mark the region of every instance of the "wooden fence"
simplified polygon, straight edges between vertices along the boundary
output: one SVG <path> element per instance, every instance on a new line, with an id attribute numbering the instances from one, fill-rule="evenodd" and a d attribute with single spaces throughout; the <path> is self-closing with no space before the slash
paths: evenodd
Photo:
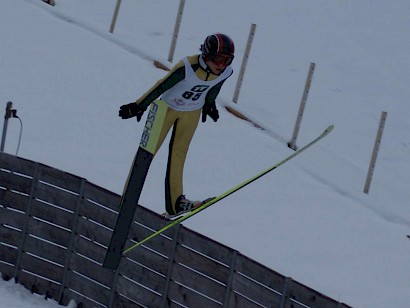
<path id="1" fill-rule="evenodd" d="M 0 271 L 4 278 L 14 278 L 20 283 L 34 292 L 53 298 L 65 305 L 73 298 L 80 307 L 278 307 L 349 307 L 276 272 L 225 246 L 180 225 L 151 240 L 122 259 L 119 269 L 115 272 L 101 267 L 116 219 L 119 196 L 93 184 L 82 178 L 39 163 L 20 158 L 0 152 Z M 161 216 L 139 205 L 129 235 L 128 246 L 143 238 L 167 223 Z"/>

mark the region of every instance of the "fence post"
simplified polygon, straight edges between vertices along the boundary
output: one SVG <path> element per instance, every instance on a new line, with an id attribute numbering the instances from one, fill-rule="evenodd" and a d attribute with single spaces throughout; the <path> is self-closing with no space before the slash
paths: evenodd
<path id="1" fill-rule="evenodd" d="M 176 46 L 179 30 L 182 18 L 184 6 L 185 4 L 185 0 L 180 0 L 177 17 L 175 25 L 170 49 L 168 57 L 168 61 L 172 63 Z"/>
<path id="2" fill-rule="evenodd" d="M 373 174 L 379 149 L 383 132 L 386 119 L 387 116 L 387 112 L 383 111 L 381 115 L 377 134 L 371 159 L 366 180 L 364 189 L 364 193 L 368 194 Z"/>
<path id="3" fill-rule="evenodd" d="M 296 121 L 294 129 L 292 138 L 290 142 L 288 142 L 288 147 L 294 150 L 297 150 L 296 141 L 297 137 L 300 127 L 306 103 L 312 80 L 315 67 L 315 63 L 311 63 L 309 69 L 308 75 L 306 81 L 305 86 L 302 97 L 299 110 Z"/>
<path id="4" fill-rule="evenodd" d="M 112 33 L 114 32 L 114 30 L 116 22 L 120 7 L 121 3 L 121 0 L 117 0 L 117 1 L 114 12 L 112 19 L 112 20 L 109 32 Z"/>
<path id="5" fill-rule="evenodd" d="M 14 277 L 17 278 L 18 273 L 21 266 L 22 255 L 23 253 L 25 243 L 27 236 L 27 231 L 31 216 L 31 210 L 36 191 L 39 173 L 39 164 L 37 161 L 35 164 L 35 169 L 30 190 L 30 193 L 27 206 L 26 209 L 24 226 L 22 228 L 21 233 L 21 237 L 22 235 L 18 248 L 18 253 L 16 262 L 15 267 Z"/>
<path id="6" fill-rule="evenodd" d="M 233 102 L 237 103 L 241 86 L 242 84 L 244 74 L 249 56 L 249 55 L 251 48 L 256 29 L 256 24 L 252 24 L 251 27 L 249 34 L 245 52 L 242 62 L 237 82 L 233 98 Z"/>
<path id="7" fill-rule="evenodd" d="M 280 308 L 285 308 L 286 306 L 287 301 L 291 292 L 291 287 L 293 279 L 290 277 L 286 277 L 284 288 L 282 293 L 282 297 L 281 301 Z"/>
<path id="8" fill-rule="evenodd" d="M 79 215 L 80 208 L 84 197 L 84 193 L 85 179 L 82 179 L 82 180 L 78 197 L 78 199 L 75 211 L 73 215 L 75 215 L 74 223 L 71 231 L 71 235 L 70 242 L 67 248 L 66 252 L 63 277 L 60 288 L 59 299 L 59 303 L 61 304 L 63 300 L 69 270 L 71 257 L 73 253 L 73 249 L 75 241 L 76 236 L 78 236 L 77 233 L 77 228 L 80 216 Z"/>
<path id="9" fill-rule="evenodd" d="M 230 296 L 234 278 L 236 265 L 236 261 L 238 253 L 235 249 L 232 254 L 232 258 L 231 261 L 229 274 L 227 283 L 225 289 L 225 296 L 224 303 L 223 307 L 228 307 L 229 305 Z"/>
<path id="10" fill-rule="evenodd" d="M 113 275 L 114 275 L 114 277 L 113 282 L 111 286 L 110 297 L 109 302 L 107 308 L 113 308 L 114 306 L 115 297 L 118 280 L 120 268 L 119 266 L 115 271 Z"/>
<path id="11" fill-rule="evenodd" d="M 168 255 L 169 260 L 168 261 L 169 263 L 164 291 L 162 295 L 162 303 L 161 307 L 168 307 L 167 303 L 169 290 L 171 280 L 172 272 L 174 261 L 179 236 L 181 228 L 181 224 L 178 224 L 175 228 L 173 239 L 172 251 L 171 251 L 169 257 Z"/>

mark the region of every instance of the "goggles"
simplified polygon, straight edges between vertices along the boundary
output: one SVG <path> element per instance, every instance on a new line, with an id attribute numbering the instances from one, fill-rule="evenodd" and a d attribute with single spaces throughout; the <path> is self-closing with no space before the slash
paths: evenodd
<path id="1" fill-rule="evenodd" d="M 209 60 L 218 65 L 223 64 L 226 66 L 229 66 L 232 62 L 234 58 L 234 56 L 231 56 L 223 54 L 217 53 L 213 53 L 215 54 L 209 54 Z"/>

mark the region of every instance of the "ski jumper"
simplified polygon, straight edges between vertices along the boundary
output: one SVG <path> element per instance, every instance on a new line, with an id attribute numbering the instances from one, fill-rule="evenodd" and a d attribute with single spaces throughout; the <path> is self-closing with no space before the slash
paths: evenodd
<path id="1" fill-rule="evenodd" d="M 165 118 L 161 124 L 154 120 L 153 125 L 161 125 L 162 127 L 156 147 L 155 153 L 157 153 L 169 131 L 172 127 L 172 135 L 170 141 L 166 176 L 165 181 L 165 197 L 166 211 L 170 214 L 175 214 L 175 204 L 178 197 L 183 194 L 183 168 L 190 143 L 197 127 L 202 108 L 206 104 L 210 104 L 214 102 L 225 80 L 232 75 L 232 69 L 229 65 L 220 75 L 213 74 L 206 69 L 206 65 L 200 55 L 193 55 L 185 58 L 177 63 L 165 77 L 160 80 L 139 99 L 135 102 L 145 109 L 156 99 L 162 95 L 162 99 L 168 106 Z"/>

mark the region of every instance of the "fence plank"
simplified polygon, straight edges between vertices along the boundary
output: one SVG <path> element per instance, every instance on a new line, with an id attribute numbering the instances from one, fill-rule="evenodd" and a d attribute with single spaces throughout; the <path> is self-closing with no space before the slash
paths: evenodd
<path id="1" fill-rule="evenodd" d="M 166 277 L 157 272 L 154 271 L 147 268 L 142 264 L 133 263 L 126 259 L 120 264 L 120 275 L 126 277 L 130 280 L 138 284 L 142 285 L 146 288 L 160 294 L 164 292 L 166 280 Z"/>
<path id="2" fill-rule="evenodd" d="M 80 217 L 78 221 L 77 229 L 77 233 L 80 234 L 85 237 L 90 239 L 92 241 L 103 245 L 107 247 L 108 247 L 109 242 L 111 237 L 112 231 L 87 219 L 84 217 Z"/>
<path id="3" fill-rule="evenodd" d="M 184 306 L 188 307 L 205 308 L 222 307 L 220 303 L 216 303 L 216 302 L 188 288 L 173 281 L 171 281 L 169 289 L 169 294 L 168 298 Z"/>
<path id="4" fill-rule="evenodd" d="M 199 272 L 193 270 L 182 265 L 178 263 L 173 264 L 172 276 L 172 280 L 179 283 L 200 293 L 221 303 L 224 301 L 225 293 L 225 286 L 213 280 Z"/>
<path id="5" fill-rule="evenodd" d="M 0 253 L 0 268 L 1 278 L 5 280 L 8 280 L 13 277 L 13 275 L 15 271 L 15 267 L 7 263 L 2 262 L 1 251 Z M 0 249 L 4 249 L 3 248 L 0 244 Z"/>
<path id="6" fill-rule="evenodd" d="M 107 286 L 105 287 L 110 288 L 114 277 L 114 271 L 102 270 L 101 265 L 81 256 L 74 252 L 71 256 L 70 266 L 69 267 L 71 271 L 75 271 L 101 284 Z"/>
<path id="7" fill-rule="evenodd" d="M 239 308 L 237 307 L 246 308 L 250 308 L 261 307 L 250 300 L 237 293 L 234 293 L 234 291 L 231 295 L 228 307 L 226 308 Z M 281 307 L 278 305 L 273 305 L 275 306 L 270 306 L 273 307 Z"/>
<path id="8" fill-rule="evenodd" d="M 117 308 L 128 308 L 141 307 L 141 306 L 127 298 L 117 293 L 116 292 L 114 299 L 114 303 L 112 307 Z"/>
<path id="9" fill-rule="evenodd" d="M 136 284 L 128 279 L 123 277 L 119 275 L 117 285 L 117 292 L 122 295 L 139 304 L 150 307 L 160 307 L 161 299 L 161 295 L 155 293 L 141 286 Z"/>
<path id="10" fill-rule="evenodd" d="M 32 176 L 34 174 L 35 170 L 35 163 L 32 161 L 18 157 L 2 152 L 0 154 L 0 168 L 12 171 L 16 173 L 18 173 Z"/>
<path id="11" fill-rule="evenodd" d="M 286 281 L 286 277 L 272 270 L 241 254 L 238 254 L 235 267 L 236 271 L 247 277 L 248 277 L 271 289 L 276 290 L 282 292 L 284 286 Z"/>
<path id="12" fill-rule="evenodd" d="M 175 257 L 175 261 L 195 270 L 200 272 L 207 276 L 220 282 L 226 285 L 228 281 L 230 270 L 229 268 L 222 265 L 209 258 L 205 255 L 201 255 L 183 246 L 178 245 L 176 250 Z"/>
<path id="13" fill-rule="evenodd" d="M 56 282 L 60 282 L 63 274 L 63 267 L 46 261 L 35 256 L 27 254 L 28 253 L 23 253 L 21 257 L 20 269 L 18 276 L 18 278 L 21 272 L 26 271 L 33 273 L 39 276 Z"/>
<path id="14" fill-rule="evenodd" d="M 75 301 L 77 305 L 76 307 L 87 308 L 106 308 L 106 306 L 105 305 L 94 301 L 88 298 L 83 295 L 78 293 L 75 291 L 70 289 L 66 289 L 63 297 L 60 302 L 61 304 L 66 306 L 69 304 L 70 300 L 74 300 Z"/>
<path id="15" fill-rule="evenodd" d="M 115 308 L 124 308 L 139 307 L 139 305 L 135 302 L 128 299 L 121 295 L 122 294 L 115 293 L 114 299 L 112 307 Z M 150 307 L 149 305 L 148 307 Z"/>
<path id="16" fill-rule="evenodd" d="M 25 195 L 11 191 L 12 190 L 6 190 L 0 189 L 0 204 L 5 207 L 16 209 L 21 211 L 25 211 L 27 207 L 27 203 L 29 199 L 27 195 Z"/>
<path id="17" fill-rule="evenodd" d="M 1 243 L 0 244 L 0 260 L 11 265 L 14 265 L 17 259 L 17 255 L 18 251 L 17 248 L 12 248 L 14 247 L 7 246 Z"/>
<path id="18" fill-rule="evenodd" d="M 72 229 L 74 222 L 75 216 L 71 213 L 64 210 L 37 200 L 34 200 L 32 206 L 30 213 L 31 216 L 44 220 L 48 222 L 63 227 L 61 228 Z"/>
<path id="19" fill-rule="evenodd" d="M 27 234 L 33 235 L 61 246 L 66 247 L 69 243 L 70 239 L 70 235 L 71 235 L 69 230 L 65 230 L 56 226 L 50 224 L 36 219 L 31 217 L 27 229 Z"/>
<path id="20" fill-rule="evenodd" d="M 88 200 L 84 200 L 83 204 L 82 205 L 79 210 L 79 215 L 80 215 L 93 220 L 109 228 L 113 229 L 115 225 L 117 214 L 111 211 L 104 208 L 98 204 L 93 202 L 91 202 Z"/>
<path id="21" fill-rule="evenodd" d="M 144 243 L 144 246 L 154 250 L 158 253 L 165 255 L 168 255 L 172 250 L 172 233 L 171 233 L 171 237 L 162 234 Z M 151 234 L 155 231 L 149 229 L 137 223 L 132 223 L 129 234 L 129 238 L 134 240 L 136 242 L 143 239 Z M 170 232 L 174 232 L 174 228 L 170 228 L 173 230 L 167 230 Z M 152 218 L 156 219 L 157 217 Z"/>
<path id="22" fill-rule="evenodd" d="M 109 294 L 109 289 L 101 285 L 96 283 L 89 279 L 75 272 L 70 270 L 67 276 L 66 286 L 66 290 L 71 289 L 91 299 L 97 303 L 104 305 L 104 303 L 108 303 L 110 292 Z M 65 290 L 64 298 L 67 294 Z"/>
<path id="23" fill-rule="evenodd" d="M 67 253 L 67 249 L 52 244 L 43 240 L 29 236 L 25 242 L 24 251 L 27 253 L 31 253 L 55 263 L 59 264 L 62 266 L 64 265 L 64 261 Z"/>
<path id="24" fill-rule="evenodd" d="M 343 304 L 340 303 L 312 289 L 296 281 L 292 280 L 292 284 L 291 284 L 289 296 L 291 299 L 299 302 L 310 307 L 325 308 L 334 308 L 343 307 Z"/>
<path id="25" fill-rule="evenodd" d="M 52 204 L 65 209 L 70 212 L 74 212 L 76 207 L 77 203 L 78 196 L 69 192 L 56 188 L 45 183 L 40 182 L 37 184 L 35 198 L 42 201 Z"/>
<path id="26" fill-rule="evenodd" d="M 167 305 L 162 307 L 173 308 L 181 308 L 182 306 L 177 303 L 172 302 L 168 300 L 167 304 L 165 304 Z"/>
<path id="27" fill-rule="evenodd" d="M 0 170 L 0 186 L 5 187 L 6 187 L 10 190 L 12 190 L 17 191 L 26 195 L 30 194 L 32 182 L 32 178 L 24 177 L 15 173 L 11 173 L 7 171 Z"/>
<path id="28" fill-rule="evenodd" d="M 78 195 L 81 189 L 82 183 L 84 179 L 69 173 L 41 164 L 40 165 L 38 178 L 40 182 L 41 181 L 54 185 L 57 189 L 61 189 L 66 190 Z"/>
<path id="29" fill-rule="evenodd" d="M 21 230 L 21 229 L 25 222 L 25 213 L 17 212 L 13 210 L 6 208 L 2 207 L 0 213 L 0 224 L 3 225 L 9 225 L 9 226 L 17 228 Z"/>
<path id="30" fill-rule="evenodd" d="M 40 277 L 24 271 L 20 271 L 18 275 L 18 282 L 25 286 L 28 289 L 35 293 L 39 294 L 44 295 L 50 298 L 56 299 L 56 294 L 58 294 L 59 284 L 45 279 Z"/>
<path id="31" fill-rule="evenodd" d="M 159 214 L 143 207 L 142 206 L 138 206 L 136 210 L 135 216 L 135 220 L 142 225 L 143 225 L 151 229 L 156 231 L 160 229 L 170 222 L 168 220 L 164 218 Z M 166 236 L 172 238 L 174 234 L 174 228 L 170 228 L 170 229 L 162 233 Z"/>
<path id="32" fill-rule="evenodd" d="M 155 271 L 162 275 L 166 276 L 168 269 L 169 265 L 169 261 L 167 257 L 144 247 L 140 247 L 127 254 L 127 258 L 133 262 L 142 264 L 146 267 Z M 124 262 L 124 263 L 129 265 L 132 271 L 133 266 L 132 263 Z"/>
<path id="33" fill-rule="evenodd" d="M 279 291 L 275 292 L 266 288 L 262 286 L 257 282 L 235 272 L 233 283 L 233 288 L 235 292 L 249 299 L 250 299 L 264 307 L 272 307 L 279 306 L 281 302 L 281 295 Z"/>
<path id="34" fill-rule="evenodd" d="M 198 233 L 183 227 L 179 238 L 179 244 L 188 246 L 191 249 L 208 256 L 208 257 L 228 266 L 229 268 L 231 261 L 232 253 L 232 249 L 217 242 Z"/>
<path id="35" fill-rule="evenodd" d="M 106 251 L 106 248 L 103 247 L 98 244 L 97 243 L 85 238 L 77 235 L 73 246 L 73 252 L 77 253 L 86 257 L 98 263 L 102 264 L 103 262 Z"/>
<path id="36" fill-rule="evenodd" d="M 11 245 L 17 247 L 21 239 L 21 232 L 8 227 L 2 224 L 0 224 L 0 242 L 6 244 Z M 0 220 L 1 222 L 1 218 Z"/>
<path id="37" fill-rule="evenodd" d="M 118 213 L 118 210 L 120 202 L 120 196 L 112 192 L 98 186 L 87 181 L 86 180 L 84 187 L 84 197 L 87 201 L 87 199 L 91 200 L 96 203 L 103 205 L 114 211 Z"/>

